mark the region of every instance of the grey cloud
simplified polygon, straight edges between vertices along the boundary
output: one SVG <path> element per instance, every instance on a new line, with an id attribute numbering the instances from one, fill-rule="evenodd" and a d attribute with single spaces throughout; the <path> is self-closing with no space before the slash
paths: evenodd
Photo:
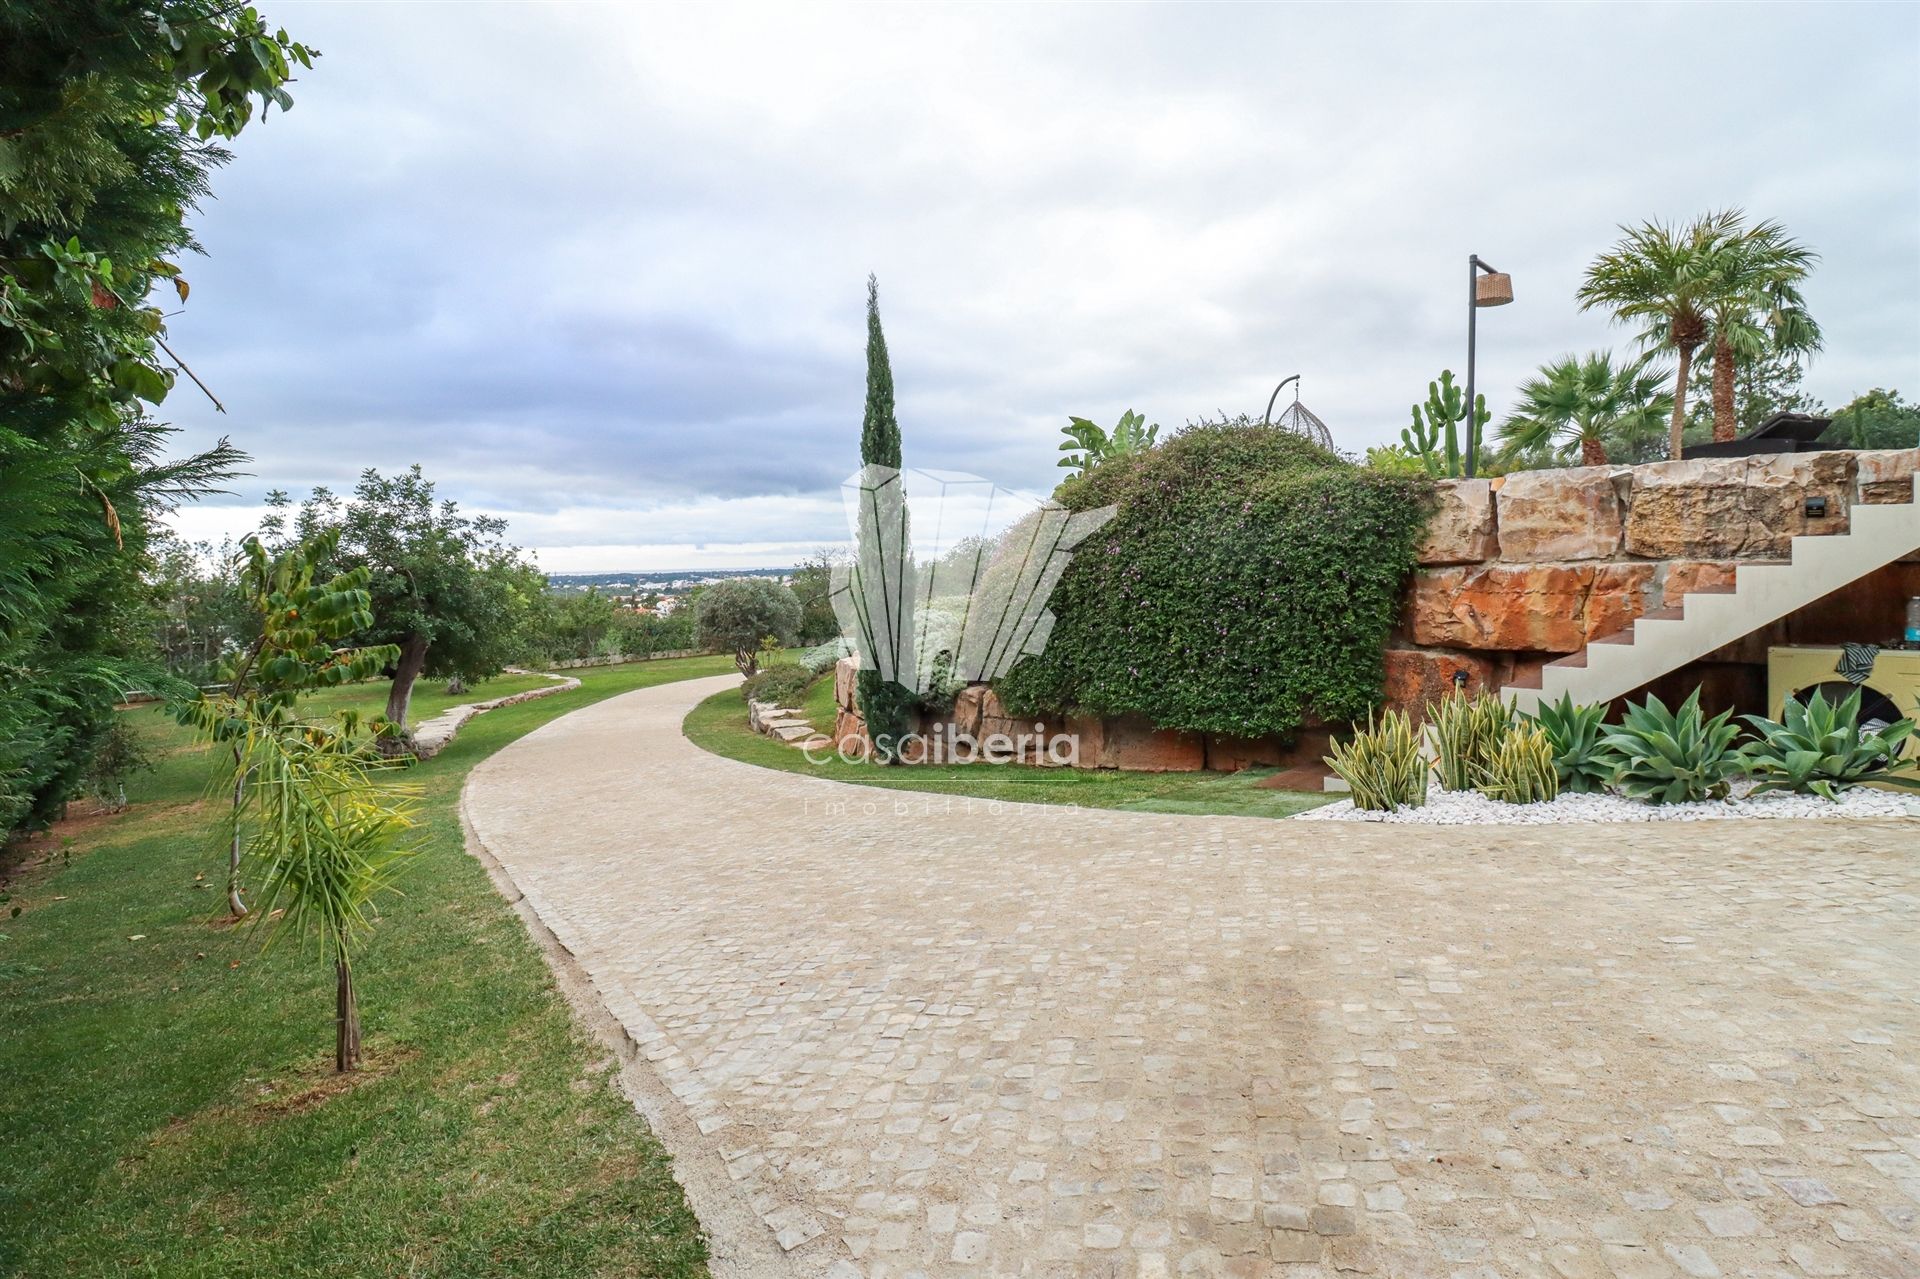
<path id="1" fill-rule="evenodd" d="M 173 336 L 234 409 L 220 420 L 182 390 L 166 408 L 195 442 L 229 430 L 259 461 L 241 500 L 419 460 L 463 503 L 509 512 L 546 539 L 598 534 L 545 516 L 575 508 L 632 514 L 633 543 L 784 541 L 742 514 L 744 498 L 828 494 L 854 464 L 862 385 L 861 282 L 878 270 L 910 465 L 975 471 L 1012 487 L 1050 487 L 1058 426 L 1069 412 L 1110 419 L 1130 406 L 1169 426 L 1217 409 L 1258 412 L 1279 376 L 1305 373 L 1305 397 L 1349 450 L 1391 440 L 1437 370 L 1462 365 L 1461 274 L 1476 250 L 1514 274 L 1519 300 L 1482 327 L 1481 380 L 1494 402 L 1545 358 L 1630 339 L 1571 302 L 1581 268 L 1623 222 L 1737 203 L 1782 219 L 1826 256 L 1809 294 L 1830 338 L 1809 383 L 1832 403 L 1877 383 L 1920 393 L 1920 20 L 1903 8 L 1602 8 L 1115 7 L 871 9 L 524 7 L 335 7 L 270 3 L 271 15 L 325 51 L 290 115 L 243 139 L 198 225 L 212 257 L 188 265 L 196 291 Z M 1779 91 L 1775 68 L 1827 67 L 1805 93 Z"/>

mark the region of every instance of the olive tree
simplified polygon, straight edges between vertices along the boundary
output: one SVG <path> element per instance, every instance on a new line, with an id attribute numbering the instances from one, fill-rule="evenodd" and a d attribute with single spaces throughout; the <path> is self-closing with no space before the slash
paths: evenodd
<path id="1" fill-rule="evenodd" d="M 394 750 L 406 744 L 411 691 L 421 675 L 472 682 L 495 676 L 523 650 L 522 636 L 535 596 L 545 591 L 544 579 L 505 538 L 505 521 L 494 517 L 465 515 L 452 500 L 436 500 L 435 487 L 417 464 L 404 473 L 388 477 L 371 468 L 363 472 L 350 500 L 343 503 L 322 487 L 301 508 L 295 529 L 304 536 L 334 528 L 339 533 L 339 566 L 367 569 L 374 621 L 357 639 L 363 644 L 390 644 L 397 648 L 385 716 L 395 731 L 383 740 Z"/>
<path id="2" fill-rule="evenodd" d="M 807 644 L 821 644 L 839 635 L 839 622 L 831 601 L 831 579 L 834 565 L 841 557 L 839 552 L 824 549 L 815 552 L 797 566 L 792 579 L 792 589 L 801 606 L 800 641 Z"/>
<path id="3" fill-rule="evenodd" d="M 741 674 L 750 676 L 757 671 L 760 651 L 767 639 L 783 645 L 795 643 L 801 620 L 801 605 L 791 589 L 769 578 L 746 577 L 721 581 L 701 592 L 694 604 L 694 621 L 698 643 L 703 647 L 731 653 Z"/>

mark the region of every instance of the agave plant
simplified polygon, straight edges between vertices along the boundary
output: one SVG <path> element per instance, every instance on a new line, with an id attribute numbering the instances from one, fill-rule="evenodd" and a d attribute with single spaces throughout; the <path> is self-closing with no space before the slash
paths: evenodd
<path id="1" fill-rule="evenodd" d="M 1569 693 L 1563 695 L 1559 702 L 1542 706 L 1532 718 L 1544 734 L 1553 752 L 1553 765 L 1562 791 L 1570 793 L 1596 793 L 1604 791 L 1611 777 L 1614 764 L 1613 757 L 1602 745 L 1606 704 L 1574 704 Z"/>
<path id="2" fill-rule="evenodd" d="M 1501 738 L 1493 751 L 1478 789 L 1489 798 L 1508 803 L 1521 804 L 1548 802 L 1558 797 L 1560 789 L 1553 748 L 1546 733 L 1538 724 L 1516 725 Z"/>
<path id="3" fill-rule="evenodd" d="M 1650 695 L 1641 706 L 1629 706 L 1622 720 L 1599 743 L 1616 757 L 1611 781 L 1626 796 L 1658 804 L 1726 797 L 1730 781 L 1742 768 L 1741 756 L 1733 745 L 1740 729 L 1729 722 L 1731 710 L 1707 719 L 1699 707 L 1700 692 L 1697 688 L 1678 709 L 1670 711 L 1657 696 Z"/>
<path id="4" fill-rule="evenodd" d="M 1837 705 L 1829 702 L 1818 688 L 1805 703 L 1790 697 L 1785 703 L 1782 723 L 1758 716 L 1744 716 L 1759 737 L 1740 752 L 1747 771 L 1759 781 L 1754 793 L 1778 790 L 1838 800 L 1840 793 L 1868 780 L 1920 789 L 1920 779 L 1890 774 L 1908 737 L 1915 731 L 1915 721 L 1906 718 L 1873 731 L 1860 724 L 1861 691 L 1856 690 Z"/>
<path id="5" fill-rule="evenodd" d="M 1446 790 L 1467 791 L 1479 785 L 1495 749 L 1513 727 L 1514 713 L 1510 705 L 1498 696 L 1487 692 L 1471 699 L 1457 689 L 1439 702 L 1429 713 L 1429 729 L 1434 750 L 1433 767 Z"/>
<path id="6" fill-rule="evenodd" d="M 1391 812 L 1403 807 L 1418 807 L 1427 801 L 1428 770 L 1421 751 L 1421 736 L 1404 712 L 1388 711 L 1376 725 L 1370 716 L 1368 729 L 1357 733 L 1349 743 L 1335 742 L 1326 762 L 1348 785 L 1356 809 Z"/>

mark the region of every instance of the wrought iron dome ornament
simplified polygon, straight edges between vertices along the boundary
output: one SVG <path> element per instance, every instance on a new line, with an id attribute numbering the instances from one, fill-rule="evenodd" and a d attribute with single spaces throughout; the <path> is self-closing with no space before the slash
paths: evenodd
<path id="1" fill-rule="evenodd" d="M 1333 450 L 1333 440 L 1329 429 L 1320 418 L 1299 401 L 1300 374 L 1294 374 L 1283 380 L 1275 389 L 1263 418 L 1263 425 L 1275 426 L 1299 435 L 1328 450 Z M 1290 383 L 1295 385 L 1294 401 L 1275 421 L 1272 417 L 1272 409 L 1281 391 Z"/>

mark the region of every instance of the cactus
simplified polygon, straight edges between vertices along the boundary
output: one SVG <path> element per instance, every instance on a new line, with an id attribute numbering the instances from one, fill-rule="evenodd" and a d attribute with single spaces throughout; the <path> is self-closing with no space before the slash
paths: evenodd
<path id="1" fill-rule="evenodd" d="M 1451 369 L 1442 372 L 1438 381 L 1429 383 L 1429 395 L 1425 406 L 1411 405 L 1412 427 L 1402 430 L 1402 440 L 1407 450 L 1419 457 L 1430 475 L 1438 477 L 1459 477 L 1462 473 L 1462 457 L 1458 426 L 1467 418 L 1463 391 L 1455 385 Z M 1475 434 L 1491 419 L 1483 395 L 1475 395 Z"/>

